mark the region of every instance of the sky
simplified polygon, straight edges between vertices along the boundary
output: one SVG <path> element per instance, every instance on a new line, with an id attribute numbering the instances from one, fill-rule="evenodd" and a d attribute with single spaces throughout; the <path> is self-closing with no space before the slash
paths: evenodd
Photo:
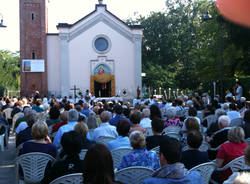
<path id="1" fill-rule="evenodd" d="M 49 3 L 47 3 L 48 9 L 48 33 L 57 33 L 56 25 L 59 23 L 73 23 L 77 21 L 86 15 L 94 10 L 95 6 L 98 2 L 98 0 L 49 0 Z M 4 23 L 7 27 L 5 28 L 0 28 L 0 50 L 9 50 L 14 52 L 19 50 L 19 0 L 0 0 L 0 20 L 2 15 Z M 157 11 L 163 11 L 165 7 L 165 0 L 103 0 L 103 3 L 107 5 L 107 9 L 121 19 L 125 20 L 131 17 L 133 18 L 136 15 L 134 14 L 148 16 L 150 12 Z"/>

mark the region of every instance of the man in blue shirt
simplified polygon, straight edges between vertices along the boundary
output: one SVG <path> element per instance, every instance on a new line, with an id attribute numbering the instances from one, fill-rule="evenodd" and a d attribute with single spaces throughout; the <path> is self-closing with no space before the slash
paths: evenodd
<path id="1" fill-rule="evenodd" d="M 116 129 L 118 133 L 119 136 L 114 140 L 111 141 L 107 143 L 107 147 L 108 147 L 110 151 L 120 148 L 130 148 L 132 149 L 130 145 L 130 141 L 129 140 L 128 135 L 130 128 L 130 123 L 125 119 L 123 119 L 118 121 Z"/>
<path id="2" fill-rule="evenodd" d="M 110 116 L 111 116 L 109 112 L 107 111 L 103 111 L 100 116 L 102 122 L 98 128 L 94 129 L 93 136 L 93 140 L 95 140 L 99 138 L 100 137 L 111 137 L 115 138 L 118 137 L 118 134 L 116 130 L 116 127 L 109 124 Z"/>
<path id="3" fill-rule="evenodd" d="M 110 119 L 109 123 L 111 124 L 109 125 L 117 126 L 118 121 L 122 119 L 125 119 L 129 121 L 130 123 L 129 119 L 127 119 L 123 114 L 122 116 L 123 109 L 121 105 L 116 105 L 114 108 L 115 113 L 116 113 L 114 117 Z"/>
<path id="4" fill-rule="evenodd" d="M 89 107 L 88 103 L 84 103 L 83 106 L 83 111 L 82 109 L 81 113 L 84 114 L 87 118 L 88 116 L 91 111 L 89 108 Z"/>
<path id="5" fill-rule="evenodd" d="M 62 135 L 67 132 L 74 130 L 74 127 L 77 123 L 78 117 L 79 115 L 77 110 L 73 109 L 71 109 L 70 111 L 69 109 L 68 116 L 68 123 L 59 128 L 58 132 L 57 132 L 55 137 L 53 143 L 56 147 L 59 147 L 61 140 Z"/>
<path id="6" fill-rule="evenodd" d="M 181 145 L 179 141 L 173 138 L 169 137 L 164 137 L 161 142 L 160 145 L 160 153 L 159 157 L 160 157 L 161 168 L 155 172 L 151 178 L 147 179 L 142 183 L 145 184 L 203 184 L 202 178 L 201 178 L 200 174 L 196 171 L 188 171 L 184 166 L 184 164 L 180 163 L 181 157 L 182 149 Z"/>

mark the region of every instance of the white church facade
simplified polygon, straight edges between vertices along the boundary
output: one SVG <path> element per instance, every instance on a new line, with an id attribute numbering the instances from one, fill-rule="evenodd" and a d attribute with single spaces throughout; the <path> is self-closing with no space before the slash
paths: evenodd
<path id="1" fill-rule="evenodd" d="M 96 5 L 95 10 L 75 23 L 73 24 L 61 23 L 57 24 L 58 34 L 47 34 L 47 67 L 48 93 L 56 95 L 67 96 L 74 94 L 71 89 L 74 85 L 82 91 L 89 89 L 92 94 L 97 97 L 125 96 L 129 98 L 137 97 L 137 88 L 141 88 L 141 56 L 142 30 L 142 26 L 130 26 L 108 11 L 106 5 L 101 3 Z"/>
<path id="2" fill-rule="evenodd" d="M 95 10 L 73 24 L 63 23 L 59 23 L 57 26 L 58 33 L 48 33 L 47 16 L 47 8 L 45 0 L 20 0 L 20 51 L 21 81 L 21 96 L 31 96 L 35 91 L 39 91 L 41 95 L 69 96 L 74 94 L 73 87 L 75 86 L 82 92 L 89 90 L 95 97 L 107 97 L 118 96 L 130 98 L 136 97 L 138 92 L 141 87 L 141 49 L 143 30 L 140 25 L 128 25 L 120 19 L 107 10 L 107 6 L 99 0 L 99 4 L 95 5 Z"/>

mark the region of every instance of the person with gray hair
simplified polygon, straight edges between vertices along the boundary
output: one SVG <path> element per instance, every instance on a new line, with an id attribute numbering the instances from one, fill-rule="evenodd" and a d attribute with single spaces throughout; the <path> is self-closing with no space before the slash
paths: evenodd
<path id="1" fill-rule="evenodd" d="M 176 115 L 176 108 L 175 107 L 171 107 L 167 109 L 166 114 L 167 118 L 170 119 L 175 117 Z"/>
<path id="2" fill-rule="evenodd" d="M 114 138 L 118 137 L 118 134 L 116 130 L 116 127 L 109 124 L 109 121 L 111 117 L 111 114 L 107 111 L 103 111 L 100 116 L 102 122 L 98 128 L 94 129 L 93 136 L 93 140 L 95 140 L 100 137 L 114 137 Z"/>
<path id="3" fill-rule="evenodd" d="M 229 117 L 227 115 L 223 115 L 219 117 L 218 121 L 219 129 L 226 128 L 224 127 L 229 127 L 231 121 Z"/>
<path id="4" fill-rule="evenodd" d="M 228 141 L 228 132 L 230 129 L 229 124 L 230 126 L 230 118 L 227 116 L 225 115 L 221 115 L 218 120 L 218 124 L 219 130 L 214 133 L 213 133 L 211 137 L 207 137 L 207 140 L 208 142 L 212 148 L 216 148 L 225 142 Z M 216 152 L 212 151 L 208 153 L 211 160 L 213 160 L 215 158 L 216 154 Z"/>
<path id="5" fill-rule="evenodd" d="M 167 118 L 165 122 L 164 123 L 164 127 L 175 126 L 177 126 L 182 127 L 183 125 L 178 116 L 177 118 L 176 115 L 177 112 L 175 107 L 171 107 L 167 109 L 166 114 Z"/>
<path id="6" fill-rule="evenodd" d="M 98 122 L 97 121 L 95 112 L 91 111 L 89 114 L 87 121 L 88 130 L 89 129 L 94 129 L 98 127 Z"/>
<path id="7" fill-rule="evenodd" d="M 151 121 L 149 117 L 150 117 L 150 109 L 146 108 L 145 107 L 142 111 L 142 118 L 139 125 L 141 126 L 139 127 L 147 128 L 151 128 Z"/>
<path id="8" fill-rule="evenodd" d="M 226 115 L 226 111 L 222 109 L 216 109 L 215 114 L 216 121 L 218 121 L 219 117 L 223 115 Z"/>
<path id="9" fill-rule="evenodd" d="M 216 121 L 212 123 L 211 124 L 208 128 L 206 132 L 207 135 L 210 136 L 215 132 L 219 130 L 218 124 L 218 120 L 220 116 L 225 115 L 226 115 L 226 111 L 225 111 L 222 109 L 217 109 L 215 112 L 215 119 Z"/>
<path id="10" fill-rule="evenodd" d="M 229 110 L 229 103 L 224 103 L 221 108 L 223 110 L 226 112 L 230 111 Z"/>
<path id="11" fill-rule="evenodd" d="M 28 107 L 24 109 L 24 117 L 21 119 L 24 121 L 20 121 L 18 124 L 18 126 L 15 125 L 16 129 L 15 130 L 16 134 L 20 134 L 18 133 L 20 132 L 26 128 L 28 127 L 27 122 L 27 118 L 28 114 L 32 113 L 32 109 Z"/>
<path id="12" fill-rule="evenodd" d="M 36 111 L 32 110 L 26 115 L 26 119 L 27 127 L 21 131 L 16 135 L 16 147 L 21 144 L 29 140 L 35 139 L 32 136 L 31 131 L 32 133 L 32 126 L 37 120 L 37 115 Z"/>
<path id="13" fill-rule="evenodd" d="M 28 112 L 32 111 L 32 110 L 29 106 L 25 106 L 24 108 L 23 106 L 23 115 L 25 116 L 21 116 L 16 120 L 15 124 L 11 125 L 14 126 L 14 130 L 18 127 L 20 123 L 25 121 L 26 123 L 26 116 Z"/>
<path id="14" fill-rule="evenodd" d="M 218 153 L 216 157 L 216 162 L 219 168 L 222 167 L 223 167 L 231 161 L 239 157 L 244 155 L 245 149 L 246 149 L 248 145 L 245 141 L 245 139 L 244 130 L 240 127 L 233 127 L 229 130 L 228 134 L 228 138 L 229 142 L 226 142 L 221 145 L 219 149 Z M 233 173 L 225 169 L 225 171 L 221 171 L 219 174 L 221 181 L 224 181 Z"/>
<path id="15" fill-rule="evenodd" d="M 160 168 L 159 158 L 157 154 L 156 153 L 152 151 L 148 151 L 145 147 L 146 143 L 145 138 L 142 132 L 140 131 L 134 131 L 130 134 L 129 138 L 131 146 L 133 149 L 131 152 L 124 156 L 123 157 L 122 161 L 119 167 L 119 170 L 125 168 L 132 166 L 139 166 L 146 167 L 151 169 L 156 170 Z"/>
<path id="16" fill-rule="evenodd" d="M 79 114 L 77 110 L 76 109 L 72 109 L 68 111 L 68 123 L 60 127 L 56 134 L 56 135 L 54 139 L 53 144 L 57 147 L 59 147 L 61 140 L 62 135 L 67 132 L 74 130 L 74 127 L 77 123 Z"/>

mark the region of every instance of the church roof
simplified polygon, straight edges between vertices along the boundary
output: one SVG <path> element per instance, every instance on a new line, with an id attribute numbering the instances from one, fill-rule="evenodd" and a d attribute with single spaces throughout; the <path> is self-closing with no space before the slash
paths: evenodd
<path id="1" fill-rule="evenodd" d="M 116 16 L 114 14 L 107 10 L 107 6 L 104 4 L 96 4 L 95 9 L 95 10 L 90 13 L 82 18 L 76 22 L 72 24 L 64 23 L 59 23 L 57 26 L 57 28 L 70 28 L 74 26 L 90 16 L 96 12 L 97 12 L 97 7 L 104 7 L 106 12 L 112 16 L 120 22 L 131 29 L 141 29 L 144 27 L 141 25 L 129 25 Z"/>

